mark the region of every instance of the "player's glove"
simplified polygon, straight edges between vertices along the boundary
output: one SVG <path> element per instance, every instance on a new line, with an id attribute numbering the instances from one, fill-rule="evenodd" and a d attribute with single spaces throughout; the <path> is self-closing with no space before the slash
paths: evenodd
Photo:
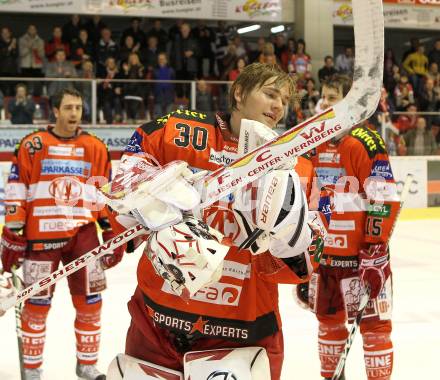
<path id="1" fill-rule="evenodd" d="M 4 227 L 1 237 L 0 246 L 0 253 L 3 269 L 3 270 L 7 272 L 11 272 L 12 265 L 19 269 L 23 261 L 24 255 L 26 250 L 27 244 L 26 238 L 20 235 L 16 232 L 8 227 Z"/>
<path id="2" fill-rule="evenodd" d="M 368 249 L 362 249 L 359 253 L 359 275 L 364 286 L 370 288 L 370 297 L 375 298 L 378 296 L 391 272 L 389 261 L 388 244 L 371 244 Z"/>
<path id="3" fill-rule="evenodd" d="M 111 268 L 118 264 L 121 261 L 124 254 L 125 248 L 125 244 L 122 245 L 114 249 L 113 253 L 104 255 L 100 260 L 104 270 Z M 105 242 L 115 237 L 116 236 L 112 230 L 106 230 L 102 232 L 103 241 Z"/>

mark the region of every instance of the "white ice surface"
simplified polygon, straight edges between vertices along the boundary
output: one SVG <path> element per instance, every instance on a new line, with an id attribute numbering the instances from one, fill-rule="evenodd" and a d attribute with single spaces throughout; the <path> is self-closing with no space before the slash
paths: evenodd
<path id="1" fill-rule="evenodd" d="M 395 364 L 393 378 L 397 380 L 430 379 L 438 378 L 438 351 L 440 343 L 440 304 L 439 300 L 440 280 L 440 220 L 424 221 L 406 221 L 398 223 L 392 243 L 392 262 L 394 274 L 394 320 L 393 340 L 395 347 Z M 317 324 L 313 315 L 297 306 L 292 299 L 292 286 L 281 286 L 280 292 L 281 308 L 284 323 L 285 345 L 285 357 L 282 380 L 309 379 L 320 379 L 316 337 L 317 333 Z M 129 322 L 129 315 L 125 305 L 135 288 L 135 272 L 138 258 L 138 254 L 127 255 L 117 267 L 107 271 L 109 288 L 103 295 L 104 301 L 102 324 L 102 341 L 100 353 L 99 368 L 104 371 L 115 354 L 124 350 L 125 335 Z M 75 380 L 75 344 L 73 326 L 74 315 L 65 280 L 62 280 L 57 289 L 48 319 L 47 338 L 44 356 L 44 380 Z M 20 380 L 19 373 L 14 314 L 11 309 L 4 317 L 0 318 L 0 380 Z M 365 380 L 360 334 L 358 335 L 348 358 L 346 376 L 348 380 Z"/>

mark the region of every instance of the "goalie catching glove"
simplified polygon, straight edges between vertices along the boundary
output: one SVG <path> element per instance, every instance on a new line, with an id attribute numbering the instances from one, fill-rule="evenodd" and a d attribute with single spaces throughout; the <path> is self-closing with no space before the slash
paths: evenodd
<path id="1" fill-rule="evenodd" d="M 147 242 L 146 253 L 156 271 L 170 286 L 175 293 L 184 298 L 194 295 L 201 288 L 219 280 L 222 274 L 223 260 L 230 248 L 220 243 L 224 235 L 203 222 L 190 216 L 185 216 L 182 222 L 151 233 Z"/>
<path id="2" fill-rule="evenodd" d="M 182 211 L 187 211 L 195 208 L 200 202 L 200 195 L 190 182 L 195 177 L 184 161 L 173 161 L 162 167 L 153 165 L 146 157 L 124 155 L 122 159 L 114 180 L 102 189 L 106 198 L 106 203 L 119 214 L 130 214 L 147 229 L 157 231 L 165 227 L 178 223 L 182 220 Z"/>

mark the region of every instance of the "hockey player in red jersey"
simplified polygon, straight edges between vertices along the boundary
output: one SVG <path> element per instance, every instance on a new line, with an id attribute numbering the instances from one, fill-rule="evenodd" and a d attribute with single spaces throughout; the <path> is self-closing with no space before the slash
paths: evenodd
<path id="1" fill-rule="evenodd" d="M 65 265 L 100 244 L 94 222 L 98 221 L 103 231 L 103 239 L 107 240 L 113 236 L 106 211 L 97 207 L 97 194 L 96 183 L 110 178 L 111 165 L 105 144 L 79 127 L 82 114 L 82 96 L 78 91 L 65 89 L 54 98 L 53 107 L 56 120 L 55 125 L 34 132 L 24 138 L 15 151 L 5 195 L 6 216 L 1 241 L 1 259 L 4 271 L 8 272 L 22 265 L 25 285 L 29 286 L 57 269 L 60 261 Z M 68 277 L 68 283 L 76 315 L 74 326 L 77 345 L 77 363 L 76 372 L 80 379 L 101 380 L 106 378 L 96 369 L 100 337 L 101 292 L 105 289 L 106 285 L 103 269 L 113 266 L 121 259 L 123 252 L 122 247 L 113 255 L 109 255 Z M 22 313 L 23 357 L 26 379 L 40 380 L 47 317 L 55 288 L 51 287 L 26 301 Z"/>
<path id="2" fill-rule="evenodd" d="M 191 216 L 171 218 L 161 227 L 157 219 L 163 217 L 163 211 L 146 223 L 148 228 L 157 230 L 150 233 L 144 253 L 140 260 L 137 273 L 138 286 L 128 306 L 132 319 L 127 335 L 125 352 L 132 357 L 174 370 L 183 371 L 184 354 L 191 351 L 257 346 L 266 349 L 270 369 L 258 378 L 279 380 L 283 361 L 283 339 L 278 304 L 278 283 L 300 283 L 308 280 L 312 270 L 311 259 L 312 241 L 316 234 L 309 223 L 307 201 L 301 189 L 299 176 L 303 177 L 308 192 L 313 175 L 311 162 L 301 156 L 294 170 L 279 168 L 240 192 L 241 202 L 238 207 L 238 192 Z M 238 141 L 242 120 L 249 119 L 274 128 L 283 117 L 285 108 L 295 94 L 295 87 L 291 77 L 276 66 L 257 63 L 247 66 L 231 87 L 230 96 L 231 114 L 178 110 L 141 126 L 134 132 L 115 178 L 117 192 L 128 174 L 142 167 L 161 175 L 174 168 L 178 159 L 195 172 L 202 170 L 212 171 L 231 162 L 238 157 Z M 168 185 L 164 191 L 156 194 L 160 201 L 174 206 L 187 202 L 194 196 L 193 191 L 181 183 L 180 191 L 173 191 Z M 260 217 L 278 221 L 248 249 L 239 250 L 239 246 L 251 233 Z M 267 190 L 265 194 L 271 194 L 279 180 L 285 184 L 286 203 L 277 210 L 269 195 L 263 199 L 252 197 L 253 191 Z M 150 217 L 159 201 L 151 200 L 144 209 L 145 214 L 136 209 L 137 220 Z M 216 269 L 200 263 L 210 262 L 220 251 L 225 255 L 222 265 Z M 190 287 L 206 274 L 212 271 L 205 287 Z M 128 227 L 129 215 L 115 215 L 115 220 Z M 256 207 L 248 210 L 242 207 L 246 197 L 256 202 Z M 119 361 L 111 378 L 123 378 Z"/>
<path id="3" fill-rule="evenodd" d="M 363 342 L 366 372 L 369 380 L 390 380 L 393 363 L 393 348 L 390 336 L 391 332 L 391 313 L 392 297 L 388 243 L 389 236 L 399 208 L 399 202 L 394 179 L 384 142 L 378 133 L 364 124 L 355 127 L 349 132 L 317 147 L 312 154 L 312 161 L 317 173 L 319 186 L 332 194 L 332 211 L 321 264 L 309 283 L 310 305 L 319 320 L 319 332 L 318 337 L 322 376 L 327 379 L 331 379 L 343 349 L 348 333 L 345 321 L 354 319 L 358 309 L 361 288 L 368 286 L 371 290 L 369 302 L 360 326 Z M 348 77 L 336 75 L 323 84 L 321 109 L 328 108 L 342 99 L 351 88 L 351 81 Z"/>

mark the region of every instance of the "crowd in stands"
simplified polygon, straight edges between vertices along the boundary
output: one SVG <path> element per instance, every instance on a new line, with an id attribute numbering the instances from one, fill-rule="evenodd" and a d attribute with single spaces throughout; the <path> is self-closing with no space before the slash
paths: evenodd
<path id="1" fill-rule="evenodd" d="M 285 125 L 294 125 L 319 112 L 320 86 L 323 81 L 336 73 L 352 75 L 354 68 L 354 48 L 348 47 L 336 57 L 326 56 L 318 74 L 318 84 L 312 76 L 312 62 L 303 39 L 286 38 L 283 33 L 258 38 L 257 42 L 251 43 L 237 34 L 221 20 L 214 29 L 201 20 L 189 22 L 178 20 L 166 31 L 159 20 L 149 21 L 132 18 L 128 27 L 121 31 L 112 30 L 98 15 L 88 19 L 73 14 L 67 24 L 54 26 L 50 38 L 40 38 L 37 25 L 29 25 L 23 36 L 15 36 L 8 26 L 1 26 L 0 39 L 0 77 L 18 77 L 35 78 L 25 84 L 4 80 L 0 84 L 0 104 L 13 124 L 30 124 L 32 120 L 50 118 L 50 98 L 63 87 L 76 87 L 85 95 L 84 122 L 91 122 L 92 88 L 89 81 L 82 81 L 77 79 L 98 79 L 97 98 L 102 122 L 108 123 L 135 122 L 140 119 L 152 118 L 168 112 L 177 107 L 190 107 L 190 84 L 172 80 L 196 80 L 196 108 L 203 111 L 227 110 L 227 81 L 233 81 L 248 63 L 263 62 L 277 64 L 296 77 L 300 96 L 288 113 Z M 424 45 L 414 38 L 409 49 L 403 56 L 401 61 L 397 60 L 392 49 L 386 49 L 384 65 L 384 89 L 378 111 L 369 123 L 385 133 L 391 154 L 398 155 L 415 154 L 436 154 L 440 135 L 440 120 L 436 116 L 420 114 L 420 112 L 437 112 L 440 108 L 440 39 L 436 41 L 432 50 L 426 53 Z M 37 78 L 64 78 L 47 82 Z M 214 84 L 209 81 L 225 81 L 225 84 Z M 138 82 L 143 79 L 162 82 Z"/>

